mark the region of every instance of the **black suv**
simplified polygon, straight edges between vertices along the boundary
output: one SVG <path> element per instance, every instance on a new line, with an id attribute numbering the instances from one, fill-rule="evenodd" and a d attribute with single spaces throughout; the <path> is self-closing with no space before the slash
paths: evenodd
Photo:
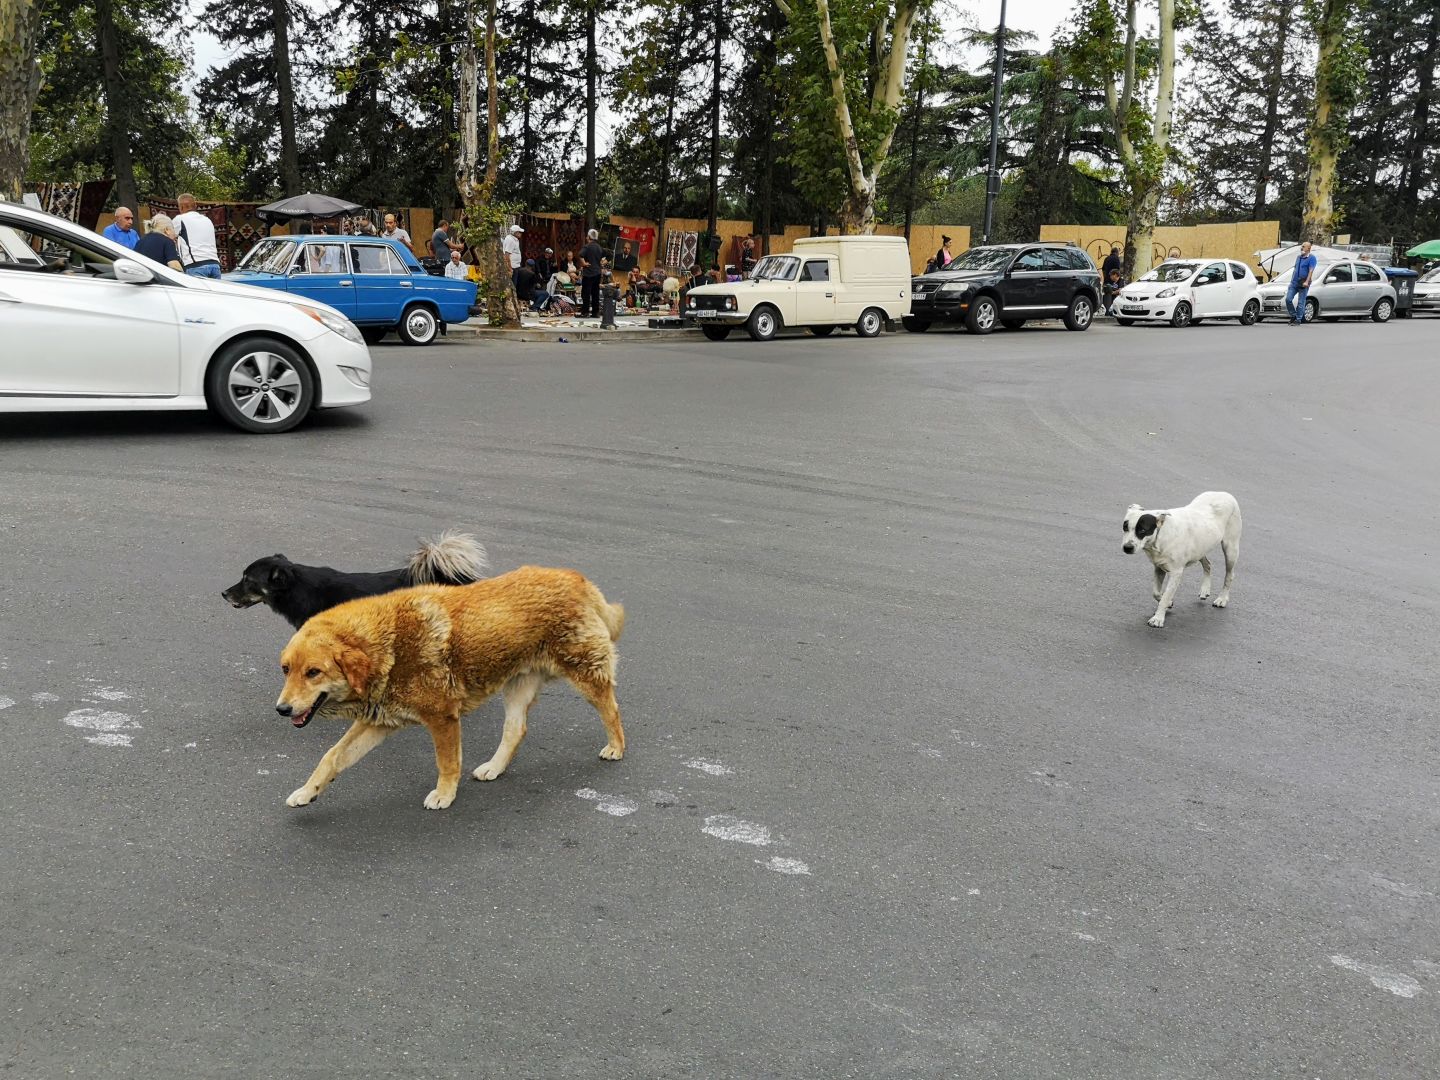
<path id="1" fill-rule="evenodd" d="M 909 331 L 925 331 L 933 322 L 963 322 L 972 333 L 989 333 L 998 324 L 1014 330 L 1030 319 L 1062 317 L 1069 330 L 1086 330 L 1101 305 L 1101 277 L 1086 252 L 1070 244 L 1040 243 L 995 245 L 971 248 L 953 259 L 946 267 L 912 279 L 911 313 L 902 320 Z"/>

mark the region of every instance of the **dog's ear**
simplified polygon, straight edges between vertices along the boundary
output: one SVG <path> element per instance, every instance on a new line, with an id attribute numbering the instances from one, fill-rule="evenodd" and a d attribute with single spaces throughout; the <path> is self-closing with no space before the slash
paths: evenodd
<path id="1" fill-rule="evenodd" d="M 271 566 L 268 575 L 268 583 L 277 585 L 290 583 L 293 579 L 293 573 L 287 560 Z M 275 558 L 283 560 L 285 556 L 276 556 Z"/>
<path id="2" fill-rule="evenodd" d="M 335 660 L 357 698 L 364 696 L 373 671 L 372 662 L 367 652 L 354 643 L 341 642 L 335 655 Z"/>
<path id="3" fill-rule="evenodd" d="M 1158 527 L 1158 520 L 1155 514 L 1144 513 L 1137 519 L 1134 530 L 1135 538 L 1142 540 L 1155 533 Z"/>

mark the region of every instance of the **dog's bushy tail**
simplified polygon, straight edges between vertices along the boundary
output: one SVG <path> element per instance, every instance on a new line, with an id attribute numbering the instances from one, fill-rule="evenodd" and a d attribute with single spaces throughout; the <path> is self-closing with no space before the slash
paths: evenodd
<path id="1" fill-rule="evenodd" d="M 414 585 L 428 584 L 465 585 L 482 579 L 488 574 L 488 558 L 484 547 L 471 534 L 448 531 L 431 541 L 424 541 L 409 561 L 409 574 Z"/>
<path id="2" fill-rule="evenodd" d="M 625 620 L 625 610 L 622 604 L 606 602 L 602 600 L 599 610 L 608 630 L 612 641 L 618 641 L 623 631 Z"/>

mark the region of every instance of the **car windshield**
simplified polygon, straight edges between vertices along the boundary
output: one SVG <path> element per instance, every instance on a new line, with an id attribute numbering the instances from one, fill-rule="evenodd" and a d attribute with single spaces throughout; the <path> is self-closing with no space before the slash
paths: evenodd
<path id="1" fill-rule="evenodd" d="M 950 261 L 943 269 L 948 270 L 996 270 L 1003 269 L 1015 255 L 1015 249 L 999 247 L 981 247 L 968 249 Z"/>
<path id="2" fill-rule="evenodd" d="M 1166 262 L 1148 272 L 1139 280 L 1171 283 L 1185 281 L 1193 275 L 1200 264 L 1193 262 Z"/>
<path id="3" fill-rule="evenodd" d="M 1424 282 L 1430 282 L 1440 280 L 1440 265 L 1422 274 L 1418 280 Z"/>
<path id="4" fill-rule="evenodd" d="M 794 280 L 799 266 L 799 259 L 793 256 L 778 255 L 765 257 L 757 265 L 752 276 L 752 280 Z"/>
<path id="5" fill-rule="evenodd" d="M 114 262 L 121 256 L 64 234 L 49 232 L 17 223 L 13 225 L 0 225 L 0 269 L 21 269 L 75 276 L 114 278 Z"/>
<path id="6" fill-rule="evenodd" d="M 269 237 L 260 241 L 247 253 L 238 265 L 237 269 L 274 274 L 285 274 L 296 246 L 293 242 Z"/>

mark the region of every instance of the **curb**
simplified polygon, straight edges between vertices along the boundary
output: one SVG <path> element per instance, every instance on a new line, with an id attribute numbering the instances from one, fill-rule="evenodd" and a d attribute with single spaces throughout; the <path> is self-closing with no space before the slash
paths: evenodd
<path id="1" fill-rule="evenodd" d="M 447 327 L 447 338 L 468 341 L 507 341 L 517 343 L 617 343 L 649 341 L 653 342 L 697 339 L 701 336 L 698 329 L 665 329 L 633 328 L 609 330 L 587 327 L 506 329 L 487 327 L 472 327 L 462 325 Z"/>

